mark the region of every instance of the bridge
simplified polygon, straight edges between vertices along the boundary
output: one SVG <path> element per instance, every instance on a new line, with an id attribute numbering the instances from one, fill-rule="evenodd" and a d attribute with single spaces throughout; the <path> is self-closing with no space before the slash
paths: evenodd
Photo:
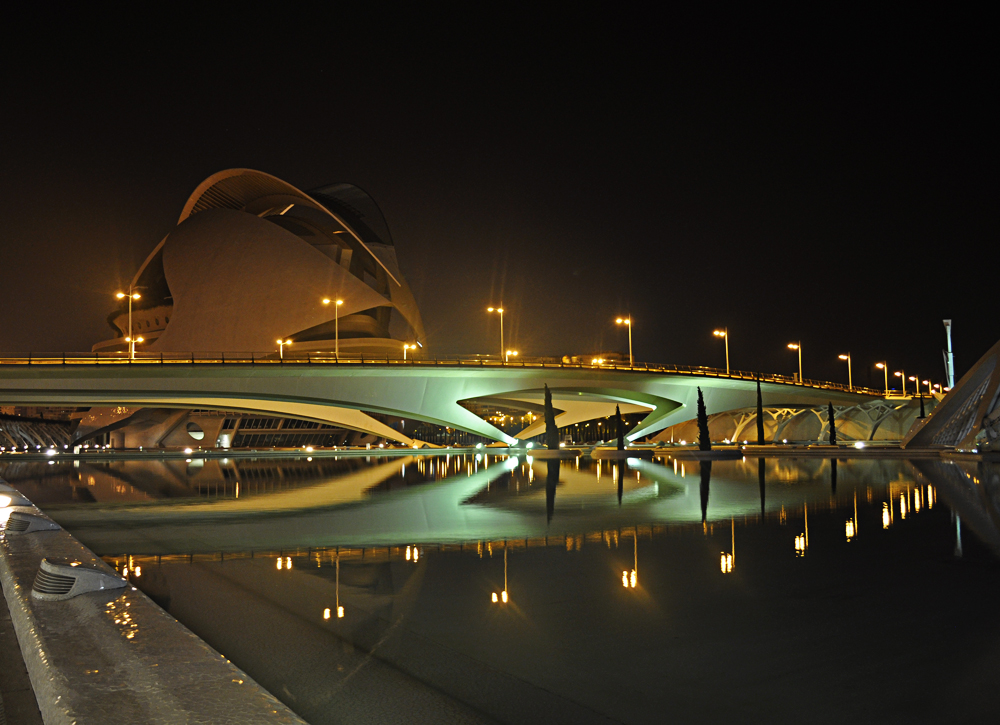
<path id="1" fill-rule="evenodd" d="M 614 413 L 616 404 L 625 413 L 646 414 L 625 436 L 631 442 L 694 417 L 698 386 L 702 389 L 708 411 L 715 412 L 755 406 L 758 375 L 765 405 L 787 407 L 854 404 L 883 397 L 882 391 L 734 370 L 648 364 L 582 364 L 530 358 L 508 363 L 494 358 L 407 359 L 334 356 L 322 354 L 276 357 L 273 353 L 145 354 L 132 359 L 117 353 L 59 354 L 0 357 L 0 404 L 24 406 L 141 406 L 229 410 L 268 414 L 337 425 L 414 446 L 414 440 L 368 414 L 377 413 L 459 429 L 512 445 L 543 432 L 543 390 L 550 387 L 559 428 Z M 539 413 L 537 420 L 513 437 L 464 407 L 462 403 Z"/>

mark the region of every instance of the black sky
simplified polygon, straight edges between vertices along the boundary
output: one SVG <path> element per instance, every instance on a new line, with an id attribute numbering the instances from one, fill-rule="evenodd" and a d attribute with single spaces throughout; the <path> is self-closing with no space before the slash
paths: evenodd
<path id="1" fill-rule="evenodd" d="M 229 5 L 243 20 L 194 16 L 25 18 L 4 28 L 0 253 L 0 351 L 85 350 L 111 333 L 105 322 L 113 294 L 175 223 L 186 198 L 204 177 L 228 167 L 249 167 L 271 173 L 303 189 L 345 180 L 367 189 L 383 209 L 423 314 L 431 354 L 493 352 L 498 334 L 484 307 L 504 300 L 508 337 L 525 354 L 583 354 L 627 346 L 613 317 L 632 312 L 637 360 L 722 366 L 725 357 L 712 329 L 729 325 L 733 367 L 790 374 L 798 365 L 786 342 L 802 339 L 806 377 L 847 380 L 838 352 L 852 352 L 856 382 L 868 384 L 875 360 L 941 381 L 942 318 L 953 317 L 959 374 L 1000 338 L 995 299 L 998 263 L 995 46 L 986 17 L 734 16 L 720 7 L 699 18 L 622 12 L 617 5 L 588 5 L 549 14 L 498 6 L 399 17 L 393 5 L 356 15 L 336 6 L 315 17 L 291 6 L 260 13 Z"/>

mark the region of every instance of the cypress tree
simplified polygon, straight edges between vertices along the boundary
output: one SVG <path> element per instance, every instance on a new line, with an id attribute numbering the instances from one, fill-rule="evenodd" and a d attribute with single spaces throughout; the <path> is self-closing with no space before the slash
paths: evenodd
<path id="1" fill-rule="evenodd" d="M 830 445 L 837 445 L 834 408 L 831 401 L 828 404 L 828 418 L 830 433 Z"/>
<path id="2" fill-rule="evenodd" d="M 619 406 L 617 404 L 615 416 L 617 429 L 617 451 L 625 451 L 624 438 L 624 424 L 621 415 Z"/>
<path id="3" fill-rule="evenodd" d="M 555 416 L 552 401 L 551 393 L 546 384 L 544 387 L 544 410 L 546 443 L 548 450 L 558 450 L 559 446 L 559 439 L 558 428 L 555 422 Z"/>
<path id="4" fill-rule="evenodd" d="M 762 397 L 760 381 L 759 375 L 757 378 L 757 417 L 756 421 L 758 445 L 765 445 L 765 435 L 763 417 L 763 412 Z"/>
<path id="5" fill-rule="evenodd" d="M 707 414 L 702 392 L 700 387 L 698 387 L 697 412 L 697 420 L 699 439 L 699 450 L 704 451 L 711 451 L 711 442 L 709 436 Z"/>

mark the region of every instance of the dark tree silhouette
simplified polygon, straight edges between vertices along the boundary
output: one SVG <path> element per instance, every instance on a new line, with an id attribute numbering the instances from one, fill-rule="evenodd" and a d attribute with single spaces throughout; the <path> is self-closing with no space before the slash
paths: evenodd
<path id="1" fill-rule="evenodd" d="M 546 443 L 548 450 L 558 450 L 559 446 L 559 439 L 558 428 L 555 422 L 555 416 L 552 401 L 551 393 L 546 384 L 544 387 L 544 410 Z"/>
<path id="2" fill-rule="evenodd" d="M 828 419 L 830 432 L 829 435 L 831 445 L 837 445 L 834 408 L 831 401 L 828 404 Z"/>
<path id="3" fill-rule="evenodd" d="M 757 410 L 756 421 L 758 445 L 765 445 L 765 434 L 763 418 L 763 410 L 760 380 L 758 375 L 757 382 Z"/>
<path id="4" fill-rule="evenodd" d="M 699 450 L 704 451 L 711 451 L 711 442 L 709 436 L 707 414 L 702 391 L 698 386 L 697 413 L 697 420 L 699 440 Z"/>
<path id="5" fill-rule="evenodd" d="M 624 424 L 620 412 L 620 408 L 617 404 L 615 416 L 617 431 L 617 450 L 621 451 L 625 451 L 624 436 Z"/>

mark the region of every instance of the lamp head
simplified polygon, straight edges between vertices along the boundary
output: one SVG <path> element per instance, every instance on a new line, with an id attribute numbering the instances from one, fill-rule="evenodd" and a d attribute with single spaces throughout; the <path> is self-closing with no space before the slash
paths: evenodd
<path id="1" fill-rule="evenodd" d="M 847 360 L 849 359 L 849 355 L 845 354 L 842 354 L 837 357 L 842 360 Z"/>
<path id="2" fill-rule="evenodd" d="M 886 367 L 885 363 L 883 363 L 879 362 L 881 363 L 876 363 L 876 367 L 879 369 L 883 369 Z"/>
<path id="3" fill-rule="evenodd" d="M 328 298 L 323 298 L 322 300 L 322 304 L 326 305 L 330 304 L 331 300 Z"/>
<path id="4" fill-rule="evenodd" d="M 340 306 L 341 305 L 345 302 L 344 301 L 339 299 L 337 300 L 336 301 L 336 305 Z"/>
<path id="5" fill-rule="evenodd" d="M 115 294 L 118 299 L 122 299 L 126 297 L 127 296 L 126 294 L 122 292 L 119 292 Z"/>
<path id="6" fill-rule="evenodd" d="M 795 343 L 790 343 L 786 346 L 790 349 L 796 350 L 800 348 L 800 345 Z"/>
<path id="7" fill-rule="evenodd" d="M 724 331 L 719 330 L 715 330 L 714 332 L 713 330 L 713 335 L 721 337 L 725 337 L 727 333 Z"/>
<path id="8" fill-rule="evenodd" d="M 895 376 L 903 378 L 903 373 L 898 371 L 894 373 Z"/>

